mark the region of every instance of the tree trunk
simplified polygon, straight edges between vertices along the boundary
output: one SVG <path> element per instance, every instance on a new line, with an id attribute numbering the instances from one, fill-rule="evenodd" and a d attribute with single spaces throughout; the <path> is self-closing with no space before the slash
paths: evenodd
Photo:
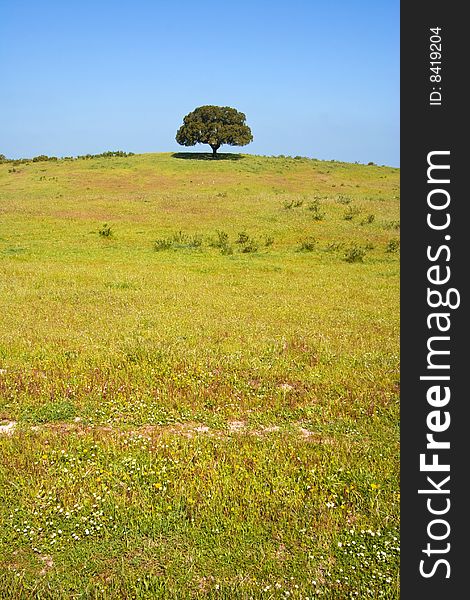
<path id="1" fill-rule="evenodd" d="M 214 145 L 211 144 L 212 152 L 212 158 L 215 159 L 217 151 L 220 146 L 220 144 Z"/>

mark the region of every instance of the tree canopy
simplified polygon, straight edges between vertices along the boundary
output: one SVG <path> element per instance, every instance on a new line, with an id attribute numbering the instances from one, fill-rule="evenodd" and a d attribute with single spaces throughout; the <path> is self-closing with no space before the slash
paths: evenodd
<path id="1" fill-rule="evenodd" d="M 208 105 L 197 108 L 183 118 L 183 124 L 176 133 L 176 141 L 183 146 L 192 146 L 199 143 L 211 145 L 214 159 L 221 145 L 241 146 L 246 145 L 254 139 L 252 133 L 246 122 L 246 115 L 233 108 Z"/>

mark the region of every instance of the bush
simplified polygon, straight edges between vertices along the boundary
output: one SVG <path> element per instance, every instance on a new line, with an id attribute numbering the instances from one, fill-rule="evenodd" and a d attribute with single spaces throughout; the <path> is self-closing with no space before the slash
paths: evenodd
<path id="1" fill-rule="evenodd" d="M 221 230 L 217 230 L 215 236 L 215 238 L 210 239 L 209 242 L 209 246 L 216 248 L 222 248 L 228 244 L 229 238 L 228 233 L 225 233 L 227 232 Z"/>
<path id="2" fill-rule="evenodd" d="M 232 255 L 233 253 L 233 249 L 231 245 L 227 243 L 227 244 L 221 247 L 220 250 L 220 251 L 222 255 Z"/>
<path id="3" fill-rule="evenodd" d="M 375 219 L 375 215 L 373 214 L 369 214 L 368 216 L 361 221 L 361 225 L 364 225 L 373 223 Z"/>
<path id="4" fill-rule="evenodd" d="M 391 253 L 397 252 L 399 250 L 400 246 L 400 242 L 397 238 L 390 240 L 387 244 L 386 248 L 386 252 Z"/>
<path id="5" fill-rule="evenodd" d="M 222 255 L 229 255 L 233 254 L 233 249 L 229 242 L 229 234 L 222 230 L 217 230 L 214 238 L 210 238 L 208 243 L 210 247 L 217 248 L 219 249 Z"/>
<path id="6" fill-rule="evenodd" d="M 326 251 L 331 252 L 337 251 L 344 247 L 344 243 L 342 242 L 331 242 L 325 247 Z"/>
<path id="7" fill-rule="evenodd" d="M 181 231 L 175 233 L 170 237 L 157 239 L 154 243 L 154 251 L 161 251 L 171 249 L 191 249 L 200 248 L 202 245 L 202 236 L 198 235 L 189 235 Z"/>
<path id="8" fill-rule="evenodd" d="M 272 246 L 274 242 L 274 238 L 269 236 L 268 235 L 265 239 L 265 246 L 268 247 Z"/>
<path id="9" fill-rule="evenodd" d="M 167 238 L 159 238 L 161 239 L 157 239 L 154 243 L 154 250 L 157 251 L 161 251 L 170 249 L 172 247 L 172 243 L 171 239 Z"/>
<path id="10" fill-rule="evenodd" d="M 106 222 L 99 230 L 98 232 L 101 237 L 109 237 L 113 235 L 112 229 Z"/>
<path id="11" fill-rule="evenodd" d="M 10 162 L 14 164 L 23 164 L 31 162 L 56 161 L 60 160 L 58 157 L 54 156 L 40 155 L 32 158 L 8 159 L 2 154 L 0 154 L 0 163 L 6 162 Z M 109 157 L 127 157 L 135 155 L 131 152 L 117 151 L 108 151 L 100 154 L 94 154 L 78 155 L 75 159 L 87 159 Z M 71 156 L 66 156 L 61 159 L 62 160 L 72 160 L 75 158 Z"/>
<path id="12" fill-rule="evenodd" d="M 246 244 L 249 240 L 250 239 L 247 233 L 245 232 L 240 232 L 238 237 L 236 241 L 237 244 Z"/>
<path id="13" fill-rule="evenodd" d="M 172 235 L 171 242 L 171 246 L 178 248 L 199 248 L 202 244 L 202 237 L 199 235 L 189 235 L 180 231 Z"/>
<path id="14" fill-rule="evenodd" d="M 385 223 L 384 226 L 385 229 L 392 229 L 399 230 L 400 228 L 400 221 L 398 220 L 392 220 Z"/>
<path id="15" fill-rule="evenodd" d="M 288 199 L 283 202 L 283 205 L 284 209 L 288 209 L 295 208 L 299 207 L 303 205 L 303 199 Z"/>
<path id="16" fill-rule="evenodd" d="M 318 198 L 314 198 L 309 204 L 307 209 L 311 212 L 313 219 L 318 221 L 323 219 L 325 215 L 325 213 L 321 211 L 321 203 L 319 199 Z"/>
<path id="17" fill-rule="evenodd" d="M 258 249 L 258 244 L 255 239 L 250 237 L 245 231 L 239 233 L 238 237 L 235 243 L 240 245 L 240 252 L 245 253 L 256 252 Z"/>
<path id="18" fill-rule="evenodd" d="M 135 155 L 131 152 L 128 153 L 123 151 L 108 151 L 98 154 L 94 154 L 78 155 L 76 159 L 91 159 L 98 158 L 119 157 L 126 157 Z"/>
<path id="19" fill-rule="evenodd" d="M 347 249 L 344 256 L 344 260 L 349 263 L 363 262 L 363 260 L 366 254 L 366 250 L 355 244 L 354 244 L 349 248 Z"/>
<path id="20" fill-rule="evenodd" d="M 249 238 L 242 246 L 240 250 L 243 253 L 248 253 L 257 252 L 258 250 L 258 244 L 253 238 Z"/>
<path id="21" fill-rule="evenodd" d="M 348 206 L 348 208 L 343 215 L 344 220 L 351 220 L 356 216 L 360 214 L 360 209 L 357 207 L 352 206 Z"/>
<path id="22" fill-rule="evenodd" d="M 336 203 L 346 205 L 350 204 L 352 201 L 352 199 L 350 197 L 342 195 L 338 195 L 336 198 Z"/>
<path id="23" fill-rule="evenodd" d="M 312 237 L 308 237 L 303 240 L 301 240 L 299 248 L 299 251 L 307 251 L 309 252 L 314 250 L 316 245 L 316 239 Z"/>

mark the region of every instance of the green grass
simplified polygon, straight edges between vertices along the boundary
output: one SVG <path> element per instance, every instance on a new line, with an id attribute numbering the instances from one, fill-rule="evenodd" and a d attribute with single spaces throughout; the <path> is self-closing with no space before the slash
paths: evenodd
<path id="1" fill-rule="evenodd" d="M 398 598 L 399 448 L 399 171 L 393 168 L 311 160 L 241 155 L 238 160 L 183 160 L 166 153 L 127 157 L 33 163 L 0 167 L 0 272 L 0 420 L 17 422 L 14 433 L 0 434 L 2 450 L 0 518 L 5 525 L 0 543 L 0 598 Z"/>

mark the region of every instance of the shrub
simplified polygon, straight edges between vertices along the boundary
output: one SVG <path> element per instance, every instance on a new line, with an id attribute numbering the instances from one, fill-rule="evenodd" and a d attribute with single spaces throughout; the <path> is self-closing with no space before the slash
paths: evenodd
<path id="1" fill-rule="evenodd" d="M 358 207 L 352 206 L 348 206 L 348 208 L 343 215 L 344 220 L 351 220 L 356 216 L 360 214 L 360 210 Z"/>
<path id="2" fill-rule="evenodd" d="M 202 237 L 199 235 L 189 235 L 181 231 L 175 233 L 169 241 L 173 247 L 180 248 L 199 248 L 202 244 Z"/>
<path id="3" fill-rule="evenodd" d="M 15 166 L 23 164 L 29 164 L 31 160 L 32 159 L 6 159 L 2 162 L 10 163 Z"/>
<path id="4" fill-rule="evenodd" d="M 265 246 L 268 247 L 272 246 L 274 242 L 274 238 L 269 236 L 268 235 L 265 239 Z"/>
<path id="5" fill-rule="evenodd" d="M 112 228 L 106 222 L 99 230 L 98 232 L 101 237 L 109 237 L 113 235 Z"/>
<path id="6" fill-rule="evenodd" d="M 303 199 L 288 199 L 283 202 L 283 205 L 284 209 L 288 209 L 295 208 L 299 207 L 303 205 Z"/>
<path id="7" fill-rule="evenodd" d="M 344 256 L 344 260 L 349 263 L 362 262 L 366 254 L 366 249 L 362 248 L 356 244 L 352 244 L 346 251 Z"/>
<path id="8" fill-rule="evenodd" d="M 253 238 L 249 238 L 246 243 L 242 245 L 240 251 L 243 253 L 248 253 L 257 252 L 258 250 L 258 244 Z"/>
<path id="9" fill-rule="evenodd" d="M 210 239 L 208 243 L 210 247 L 217 248 L 220 250 L 221 254 L 225 255 L 229 255 L 233 254 L 233 249 L 229 242 L 229 234 L 222 230 L 217 230 L 215 236 Z"/>
<path id="10" fill-rule="evenodd" d="M 222 255 L 232 255 L 233 253 L 233 249 L 231 245 L 227 243 L 227 244 L 219 248 Z"/>
<path id="11" fill-rule="evenodd" d="M 215 238 L 210 239 L 209 242 L 209 246 L 216 248 L 221 248 L 225 247 L 228 243 L 229 239 L 228 233 L 225 233 L 227 232 L 221 230 L 217 230 L 215 236 Z"/>
<path id="12" fill-rule="evenodd" d="M 198 235 L 189 235 L 181 231 L 175 233 L 170 237 L 157 239 L 154 243 L 154 249 L 157 251 L 167 250 L 171 248 L 176 249 L 194 249 L 202 246 L 202 236 Z"/>
<path id="13" fill-rule="evenodd" d="M 258 243 L 245 232 L 244 231 L 239 233 L 238 237 L 235 243 L 240 244 L 240 252 L 245 253 L 256 252 L 258 249 Z"/>
<path id="14" fill-rule="evenodd" d="M 314 220 L 323 220 L 325 213 L 321 211 L 321 203 L 319 199 L 318 198 L 314 198 L 308 205 L 308 209 L 311 213 Z"/>
<path id="15" fill-rule="evenodd" d="M 154 243 L 154 250 L 157 251 L 161 251 L 170 249 L 172 247 L 172 243 L 171 239 L 167 238 L 159 238 L 161 239 L 157 239 Z"/>
<path id="16" fill-rule="evenodd" d="M 0 163 L 5 162 L 11 162 L 15 164 L 22 164 L 32 162 L 54 161 L 63 160 L 73 160 L 75 157 L 69 156 L 65 156 L 61 159 L 55 156 L 39 155 L 30 159 L 26 158 L 16 159 L 7 159 L 4 155 L 0 154 Z M 89 159 L 93 158 L 114 157 L 126 157 L 135 155 L 131 152 L 128 153 L 121 151 L 109 151 L 99 154 L 93 154 L 79 155 L 75 158 L 79 159 Z"/>
<path id="17" fill-rule="evenodd" d="M 351 203 L 352 201 L 352 199 L 348 196 L 342 195 L 338 195 L 336 198 L 335 202 L 339 204 L 347 205 Z"/>
<path id="18" fill-rule="evenodd" d="M 249 240 L 250 239 L 247 233 L 245 232 L 240 232 L 238 237 L 236 241 L 237 244 L 246 244 Z"/>
<path id="19" fill-rule="evenodd" d="M 391 253 L 397 252 L 399 250 L 400 246 L 400 242 L 397 238 L 390 240 L 387 244 L 386 248 L 386 252 Z"/>
<path id="20" fill-rule="evenodd" d="M 188 246 L 191 248 L 198 248 L 202 246 L 202 236 L 201 236 L 197 234 L 196 235 L 190 236 L 188 242 Z"/>
<path id="21" fill-rule="evenodd" d="M 93 154 L 79 155 L 78 154 L 77 159 L 89 159 L 98 158 L 119 157 L 125 157 L 132 156 L 135 154 L 131 152 L 128 153 L 123 151 L 107 151 L 99 154 Z"/>
<path id="22" fill-rule="evenodd" d="M 312 237 L 308 237 L 303 240 L 301 240 L 299 248 L 299 251 L 307 251 L 309 252 L 314 250 L 316 245 L 316 239 Z"/>
<path id="23" fill-rule="evenodd" d="M 326 251 L 332 252 L 340 250 L 344 245 L 344 243 L 342 242 L 331 242 L 325 247 Z"/>
<path id="24" fill-rule="evenodd" d="M 373 214 L 369 214 L 368 216 L 364 218 L 361 222 L 361 225 L 364 225 L 373 223 L 375 219 L 375 215 Z"/>
<path id="25" fill-rule="evenodd" d="M 385 229 L 392 229 L 399 230 L 400 228 L 400 221 L 398 220 L 392 220 L 385 223 L 384 226 Z"/>

